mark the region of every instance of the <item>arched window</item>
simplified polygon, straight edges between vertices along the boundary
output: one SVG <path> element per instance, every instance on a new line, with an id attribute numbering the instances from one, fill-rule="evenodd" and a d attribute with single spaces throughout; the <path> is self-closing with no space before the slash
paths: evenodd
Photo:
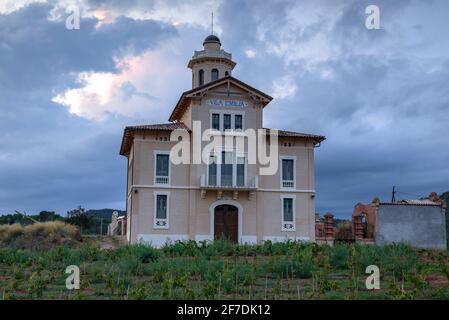
<path id="1" fill-rule="evenodd" d="M 225 76 L 229 76 L 229 72 L 227 71 L 225 71 Z"/>
<path id="2" fill-rule="evenodd" d="M 218 69 L 212 69 L 211 74 L 211 81 L 217 80 L 219 76 L 219 72 Z"/>
<path id="3" fill-rule="evenodd" d="M 202 70 L 199 70 L 199 77 L 198 82 L 199 80 L 199 85 L 203 85 L 204 83 L 204 70 L 200 69 Z"/>

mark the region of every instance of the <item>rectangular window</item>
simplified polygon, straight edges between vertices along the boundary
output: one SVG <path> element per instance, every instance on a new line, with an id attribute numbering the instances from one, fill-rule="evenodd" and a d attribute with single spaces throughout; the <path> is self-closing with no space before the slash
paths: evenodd
<path id="1" fill-rule="evenodd" d="M 244 186 L 245 184 L 245 157 L 243 156 L 238 156 L 237 159 L 236 169 L 237 177 L 237 182 L 236 180 L 237 186 Z"/>
<path id="2" fill-rule="evenodd" d="M 284 210 L 284 222 L 293 222 L 293 199 L 289 198 L 284 198 L 283 208 Z"/>
<path id="3" fill-rule="evenodd" d="M 221 172 L 221 185 L 224 186 L 232 186 L 233 182 L 233 169 L 232 152 L 227 152 L 223 151 L 222 153 Z"/>
<path id="4" fill-rule="evenodd" d="M 236 114 L 235 117 L 235 130 L 242 130 L 243 128 L 243 116 L 241 115 Z"/>
<path id="5" fill-rule="evenodd" d="M 223 117 L 224 115 L 223 122 L 223 130 L 230 130 L 231 128 L 231 115 L 229 114 L 224 114 Z"/>
<path id="6" fill-rule="evenodd" d="M 294 198 L 288 197 L 281 197 L 282 203 L 282 231 L 295 231 L 295 203 Z"/>
<path id="7" fill-rule="evenodd" d="M 217 167 L 216 158 L 215 156 L 211 156 L 210 158 L 210 162 L 208 166 L 208 185 L 212 186 L 216 186 L 217 184 Z"/>
<path id="8" fill-rule="evenodd" d="M 157 229 L 167 229 L 169 225 L 169 193 L 167 192 L 157 192 L 153 195 L 155 195 L 154 200 L 154 222 L 153 227 Z"/>
<path id="9" fill-rule="evenodd" d="M 213 113 L 212 115 L 212 119 L 211 123 L 212 129 L 216 130 L 220 130 L 220 114 L 216 113 Z"/>
<path id="10" fill-rule="evenodd" d="M 244 124 L 244 113 L 241 112 L 212 110 L 210 114 L 210 126 L 212 130 L 224 131 L 235 130 L 243 130 Z"/>
<path id="11" fill-rule="evenodd" d="M 158 219 L 166 219 L 167 217 L 167 195 L 158 194 L 156 204 L 157 204 L 156 217 Z"/>
<path id="12" fill-rule="evenodd" d="M 156 153 L 155 174 L 155 184 L 169 184 L 169 165 L 170 167 L 169 158 L 169 154 L 161 153 L 157 154 Z"/>
<path id="13" fill-rule="evenodd" d="M 281 187 L 284 188 L 294 188 L 295 186 L 295 180 L 294 159 L 282 159 L 281 174 Z"/>

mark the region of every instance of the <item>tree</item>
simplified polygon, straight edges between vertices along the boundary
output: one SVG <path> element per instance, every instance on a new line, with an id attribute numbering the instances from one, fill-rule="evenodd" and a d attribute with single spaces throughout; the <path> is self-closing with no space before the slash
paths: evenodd
<path id="1" fill-rule="evenodd" d="M 67 212 L 67 217 L 68 215 L 67 221 L 68 223 L 76 225 L 80 228 L 80 233 L 82 234 L 83 229 L 88 229 L 94 222 L 93 218 L 90 216 L 86 214 L 85 209 L 80 206 L 77 207 L 77 208 Z"/>
<path id="2" fill-rule="evenodd" d="M 51 221 L 58 220 L 62 220 L 63 218 L 59 215 L 57 214 L 53 211 L 41 211 L 37 217 L 37 219 L 41 222 Z"/>

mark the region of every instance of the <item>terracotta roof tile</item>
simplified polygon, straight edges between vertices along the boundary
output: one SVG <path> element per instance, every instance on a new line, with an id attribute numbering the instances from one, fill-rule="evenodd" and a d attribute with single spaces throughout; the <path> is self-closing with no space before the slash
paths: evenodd
<path id="1" fill-rule="evenodd" d="M 182 122 L 175 123 L 169 123 L 159 124 L 145 125 L 127 126 L 124 131 L 122 142 L 120 150 L 120 155 L 127 155 L 131 147 L 134 135 L 135 132 L 154 131 L 172 131 L 178 129 L 182 129 L 190 131 L 188 127 Z"/>
<path id="2" fill-rule="evenodd" d="M 278 130 L 278 135 L 281 137 L 297 137 L 315 139 L 320 141 L 320 142 L 326 139 L 324 136 L 319 135 L 309 134 L 298 132 L 288 131 L 282 130 Z M 270 130 L 274 130 L 276 129 L 265 128 L 263 128 L 267 130 L 267 134 L 271 133 L 270 132 Z"/>
<path id="3" fill-rule="evenodd" d="M 128 130 L 133 131 L 161 131 L 159 130 L 166 131 L 172 131 L 178 129 L 182 129 L 189 130 L 189 129 L 184 123 L 180 122 L 175 122 L 171 123 L 157 124 L 147 125 L 127 126 L 124 131 Z"/>

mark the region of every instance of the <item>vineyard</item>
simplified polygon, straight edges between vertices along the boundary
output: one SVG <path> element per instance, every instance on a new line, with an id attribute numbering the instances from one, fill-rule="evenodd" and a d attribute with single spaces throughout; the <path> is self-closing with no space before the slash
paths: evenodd
<path id="1" fill-rule="evenodd" d="M 419 250 L 403 245 L 379 247 L 342 244 L 331 247 L 296 242 L 280 243 L 265 242 L 261 245 L 236 245 L 222 241 L 197 243 L 190 241 L 170 244 L 158 249 L 141 245 L 121 246 L 105 249 L 92 243 L 75 245 L 59 244 L 45 250 L 38 247 L 21 249 L 5 246 L 0 247 L 0 299 L 449 299 L 449 266 L 448 253 L 444 251 Z M 365 272 L 367 265 L 377 265 L 380 270 L 380 290 L 366 290 L 365 281 L 368 276 Z M 66 268 L 70 265 L 77 265 L 80 271 L 80 290 L 70 290 L 66 288 Z"/>

